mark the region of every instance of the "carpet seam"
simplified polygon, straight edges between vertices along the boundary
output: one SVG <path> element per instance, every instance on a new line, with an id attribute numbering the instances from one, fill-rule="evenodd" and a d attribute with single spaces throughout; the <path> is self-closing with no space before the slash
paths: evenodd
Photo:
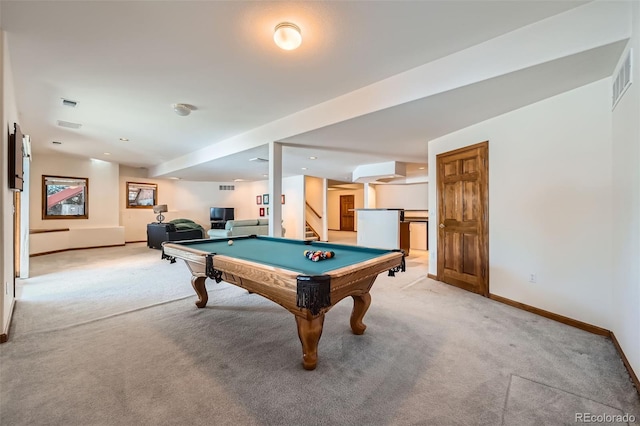
<path id="1" fill-rule="evenodd" d="M 506 411 L 510 393 L 510 388 L 512 383 L 513 373 L 509 373 L 509 381 L 505 397 L 505 402 L 504 402 L 502 414 L 501 419 L 501 426 L 504 426 L 504 419 Z"/>
<path id="2" fill-rule="evenodd" d="M 619 411 L 625 413 L 624 409 L 607 404 L 572 392 L 553 386 L 534 380 L 514 374 L 511 375 L 528 381 L 534 383 L 569 394 L 577 397 L 583 399 L 605 406 Z"/>
<path id="3" fill-rule="evenodd" d="M 186 299 L 195 296 L 191 295 L 187 295 L 181 297 L 159 302 L 153 304 L 140 307 L 96 318 L 82 322 L 68 325 L 60 327 L 33 331 L 22 334 L 24 336 L 29 336 L 34 334 L 49 333 L 60 331 L 82 326 L 101 321 L 141 311 L 163 305 Z"/>
<path id="4" fill-rule="evenodd" d="M 418 282 L 426 280 L 426 277 L 421 277 L 408 284 L 403 287 L 400 288 L 400 290 L 403 290 L 408 288 L 418 283 Z"/>

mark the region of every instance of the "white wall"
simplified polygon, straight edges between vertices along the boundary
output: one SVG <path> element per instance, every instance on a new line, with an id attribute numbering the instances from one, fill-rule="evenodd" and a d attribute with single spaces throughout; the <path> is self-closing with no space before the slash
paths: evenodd
<path id="1" fill-rule="evenodd" d="M 69 228 L 68 232 L 56 232 L 30 235 L 30 253 L 34 254 L 74 248 L 120 245 L 125 243 L 124 227 L 120 226 L 117 206 L 119 205 L 119 166 L 115 163 L 66 155 L 34 153 L 30 170 L 30 225 L 32 229 L 60 229 Z M 88 178 L 88 219 L 42 219 L 42 175 Z"/>
<path id="2" fill-rule="evenodd" d="M 119 166 L 119 194 L 118 198 L 119 214 L 119 224 L 125 228 L 125 242 L 138 242 L 147 240 L 146 231 L 146 226 L 148 223 L 155 222 L 157 214 L 153 213 L 152 209 L 140 208 L 127 208 L 127 195 L 126 186 L 127 182 L 150 183 L 154 183 L 158 185 L 157 196 L 157 204 L 167 204 L 169 211 L 164 214 L 166 221 L 177 218 L 185 217 L 179 209 L 174 201 L 175 185 L 175 181 L 166 179 L 150 179 L 146 177 L 147 173 L 146 169 L 134 168 L 123 166 Z M 200 223 L 208 229 L 208 222 Z"/>
<path id="3" fill-rule="evenodd" d="M 13 129 L 13 122 L 19 122 L 18 111 L 15 98 L 12 73 L 5 32 L 0 31 L 0 74 L 2 101 L 0 105 L 3 125 L 1 138 L 2 142 L 0 157 L 1 171 L 0 207 L 2 212 L 0 228 L 0 238 L 2 242 L 0 250 L 0 274 L 2 278 L 0 289 L 0 295 L 1 323 L 0 334 L 7 332 L 11 313 L 11 308 L 15 297 L 13 282 L 15 274 L 13 260 L 14 255 L 13 238 L 13 199 L 14 193 L 8 189 L 8 163 L 7 159 L 8 145 L 8 129 Z"/>
<path id="4" fill-rule="evenodd" d="M 429 198 L 430 216 L 437 218 L 437 180 L 436 155 L 450 150 L 488 140 L 489 144 L 489 233 L 490 293 L 504 297 L 605 328 L 611 328 L 612 226 L 612 211 L 610 203 L 612 191 L 610 87 L 612 80 L 608 78 L 517 110 L 429 142 L 430 183 L 434 184 Z M 437 220 L 430 220 L 430 273 L 437 273 Z M 537 283 L 528 283 L 529 273 L 537 273 Z"/>
<path id="5" fill-rule="evenodd" d="M 418 183 L 416 184 L 410 184 L 396 185 L 388 184 L 384 185 L 380 184 L 375 186 L 376 196 L 376 208 L 398 208 L 410 210 L 427 210 L 429 205 L 428 188 L 428 183 Z"/>
<path id="6" fill-rule="evenodd" d="M 333 230 L 340 230 L 340 195 L 354 195 L 354 208 L 356 209 L 364 207 L 364 189 L 358 189 L 356 190 L 332 190 L 327 192 L 327 207 L 328 229 Z M 357 216 L 354 212 L 354 230 L 357 230 Z"/>
<path id="7" fill-rule="evenodd" d="M 636 374 L 640 374 L 640 286 L 640 212 L 640 3 L 632 2 L 632 37 L 628 47 L 633 48 L 633 83 L 618 103 L 612 115 L 613 197 L 613 274 L 609 281 L 612 289 L 612 300 L 614 313 L 611 328 Z"/>

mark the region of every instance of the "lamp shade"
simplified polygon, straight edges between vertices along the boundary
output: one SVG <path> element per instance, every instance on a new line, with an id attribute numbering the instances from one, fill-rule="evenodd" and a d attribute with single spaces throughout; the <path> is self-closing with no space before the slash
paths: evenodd
<path id="1" fill-rule="evenodd" d="M 274 36 L 274 41 L 278 47 L 284 50 L 293 50 L 297 48 L 301 45 L 302 39 L 300 28 L 294 24 L 285 22 L 279 24 L 275 27 Z"/>
<path id="2" fill-rule="evenodd" d="M 168 208 L 166 204 L 164 205 L 157 205 L 153 206 L 153 212 L 157 214 L 161 213 L 168 212 Z"/>

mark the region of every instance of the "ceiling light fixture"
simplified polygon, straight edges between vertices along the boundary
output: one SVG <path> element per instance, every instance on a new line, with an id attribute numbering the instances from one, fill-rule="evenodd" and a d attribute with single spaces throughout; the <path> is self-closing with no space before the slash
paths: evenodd
<path id="1" fill-rule="evenodd" d="M 277 24 L 274 31 L 274 41 L 278 47 L 284 50 L 293 50 L 297 48 L 301 45 L 302 41 L 302 37 L 301 32 L 299 27 L 294 24 L 286 22 Z"/>
<path id="2" fill-rule="evenodd" d="M 173 108 L 175 113 L 180 116 L 186 116 L 190 114 L 193 108 L 191 105 L 181 103 L 177 103 L 172 105 Z"/>
<path id="3" fill-rule="evenodd" d="M 124 142 L 129 141 L 129 139 L 124 137 L 120 137 L 122 138 L 119 138 L 119 140 Z"/>
<path id="4" fill-rule="evenodd" d="M 309 159 L 311 160 L 315 160 L 318 158 L 314 156 L 310 156 Z"/>

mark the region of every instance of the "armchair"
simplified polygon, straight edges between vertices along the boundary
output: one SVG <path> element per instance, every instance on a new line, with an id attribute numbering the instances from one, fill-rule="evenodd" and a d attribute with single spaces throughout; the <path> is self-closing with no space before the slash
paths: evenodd
<path id="1" fill-rule="evenodd" d="M 177 241 L 195 239 L 202 239 L 204 235 L 202 227 L 198 226 L 189 228 L 183 226 L 178 228 L 176 223 L 168 222 L 170 223 L 153 223 L 147 224 L 147 244 L 149 248 L 162 249 L 162 243 L 166 241 Z"/>

